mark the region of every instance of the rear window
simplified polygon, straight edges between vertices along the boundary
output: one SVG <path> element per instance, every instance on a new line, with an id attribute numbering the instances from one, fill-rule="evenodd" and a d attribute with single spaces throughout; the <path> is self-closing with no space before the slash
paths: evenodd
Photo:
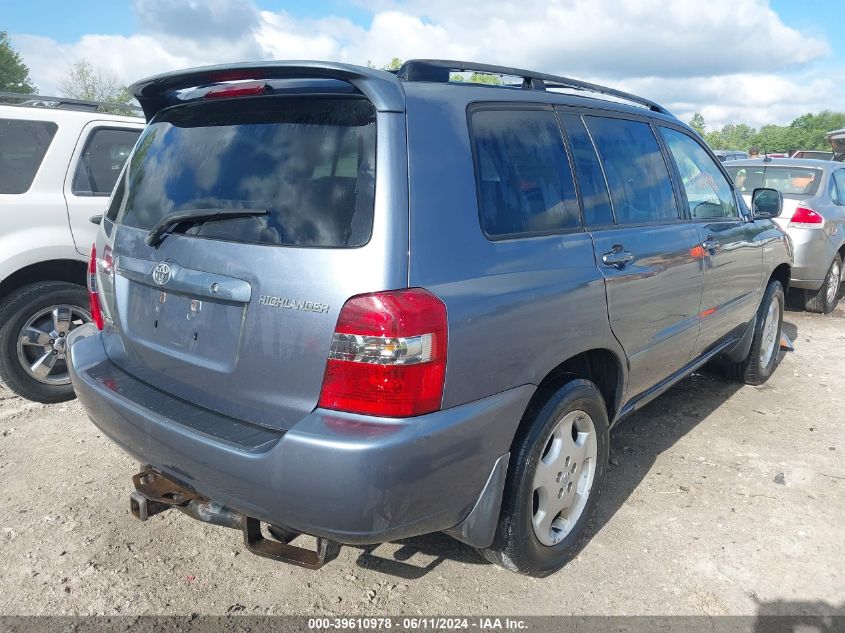
<path id="1" fill-rule="evenodd" d="M 54 122 L 0 119 L 0 194 L 22 194 L 29 190 L 42 161 L 57 130 L 57 126 Z"/>
<path id="2" fill-rule="evenodd" d="M 798 197 L 808 197 L 814 195 L 817 191 L 823 174 L 822 170 L 817 169 L 782 166 L 772 166 L 763 164 L 751 166 L 732 166 L 726 165 L 726 169 L 733 180 L 738 190 L 743 193 L 751 193 L 756 188 L 772 188 L 778 190 L 784 195 Z"/>
<path id="3" fill-rule="evenodd" d="M 148 230 L 168 214 L 190 210 L 241 209 L 268 210 L 268 215 L 207 221 L 189 228 L 185 233 L 199 237 L 257 244 L 311 247 L 358 247 L 369 241 L 372 232 L 375 178 L 375 109 L 367 100 L 346 98 L 278 97 L 262 99 L 237 99 L 180 106 L 163 112 L 145 131 L 130 161 L 126 186 L 126 200 L 121 221 L 128 225 Z"/>

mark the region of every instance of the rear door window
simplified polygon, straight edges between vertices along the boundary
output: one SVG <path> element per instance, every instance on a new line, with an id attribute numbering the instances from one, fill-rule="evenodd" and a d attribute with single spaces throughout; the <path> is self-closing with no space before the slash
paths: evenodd
<path id="1" fill-rule="evenodd" d="M 553 109 L 478 109 L 471 113 L 471 125 L 481 224 L 486 235 L 492 239 L 545 234 L 580 228 L 580 217 L 576 191 L 560 130 Z"/>
<path id="2" fill-rule="evenodd" d="M 109 128 L 96 128 L 90 132 L 77 164 L 72 184 L 72 194 L 79 196 L 109 196 L 114 188 L 117 178 L 141 131 Z"/>
<path id="3" fill-rule="evenodd" d="M 128 165 L 125 206 L 119 221 L 131 226 L 148 230 L 169 213 L 193 210 L 244 209 L 267 211 L 268 215 L 214 220 L 195 225 L 185 233 L 199 237 L 247 243 L 308 247 L 357 247 L 369 242 L 373 225 L 375 177 L 376 117 L 372 104 L 359 98 L 271 97 L 208 102 L 181 106 L 164 111 L 145 131 Z"/>
<path id="4" fill-rule="evenodd" d="M 0 119 L 0 194 L 22 194 L 29 190 L 57 130 L 57 125 L 53 122 L 10 119 Z"/>
<path id="5" fill-rule="evenodd" d="M 562 114 L 561 119 L 568 136 L 580 188 L 584 213 L 585 224 L 589 227 L 594 226 L 604 226 L 613 224 L 613 214 L 606 183 L 595 149 L 584 124 L 580 116 L 572 114 Z"/>
<path id="6" fill-rule="evenodd" d="M 660 127 L 660 131 L 667 145 L 680 177 L 689 207 L 691 217 L 697 219 L 705 218 L 710 219 L 727 218 L 734 219 L 740 217 L 730 183 L 710 156 L 697 141 L 685 134 L 670 128 Z"/>
<path id="7" fill-rule="evenodd" d="M 679 219 L 678 209 L 667 166 L 656 138 L 649 124 L 644 122 L 617 118 L 587 116 L 585 120 L 594 141 L 603 165 L 617 222 L 624 225 L 664 222 Z"/>

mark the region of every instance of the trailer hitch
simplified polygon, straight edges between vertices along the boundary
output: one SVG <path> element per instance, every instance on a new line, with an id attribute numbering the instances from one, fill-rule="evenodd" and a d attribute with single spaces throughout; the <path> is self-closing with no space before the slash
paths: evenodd
<path id="1" fill-rule="evenodd" d="M 176 509 L 199 521 L 242 531 L 246 548 L 256 555 L 314 570 L 318 569 L 338 555 L 339 544 L 317 536 L 316 551 L 289 544 L 300 534 L 286 530 L 267 530 L 272 534 L 279 535 L 278 539 L 265 537 L 259 520 L 205 498 L 149 467 L 132 477 L 135 489 L 130 494 L 130 508 L 132 515 L 142 521 L 167 510 Z"/>

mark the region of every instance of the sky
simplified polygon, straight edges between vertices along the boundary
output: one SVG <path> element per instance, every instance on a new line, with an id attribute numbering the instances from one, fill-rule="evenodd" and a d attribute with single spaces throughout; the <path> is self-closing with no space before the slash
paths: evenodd
<path id="1" fill-rule="evenodd" d="M 60 93 L 62 81 L 72 64 L 82 58 L 126 83 L 160 72 L 214 63 L 268 59 L 314 59 L 383 66 L 393 58 L 421 57 L 457 59 L 506 65 L 573 77 L 625 89 L 661 103 L 684 121 L 701 111 L 710 130 L 727 123 L 784 124 L 807 112 L 845 109 L 845 39 L 841 38 L 845 0 L 225 0 L 0 0 L 0 30 L 6 30 L 29 68 L 31 78 L 42 94 Z"/>

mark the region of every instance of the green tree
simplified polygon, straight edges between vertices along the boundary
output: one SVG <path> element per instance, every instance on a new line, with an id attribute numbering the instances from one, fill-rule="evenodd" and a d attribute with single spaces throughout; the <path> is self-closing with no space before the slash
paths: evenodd
<path id="1" fill-rule="evenodd" d="M 397 57 L 393 57 L 390 62 L 386 65 L 382 67 L 383 70 L 396 71 L 400 69 L 402 65 L 403 61 Z"/>
<path id="2" fill-rule="evenodd" d="M 695 112 L 688 124 L 694 130 L 703 137 L 706 133 L 706 128 L 705 121 L 702 114 L 699 112 Z"/>
<path id="3" fill-rule="evenodd" d="M 703 136 L 708 144 L 717 149 L 729 149 L 746 150 L 753 144 L 753 138 L 758 131 L 746 124 L 726 124 L 721 129 L 708 132 Z"/>
<path id="4" fill-rule="evenodd" d="M 89 100 L 121 104 L 128 104 L 132 98 L 127 89 L 113 74 L 106 70 L 95 67 L 83 59 L 74 64 L 69 74 L 62 83 L 63 96 L 75 99 Z"/>
<path id="5" fill-rule="evenodd" d="M 13 49 L 6 31 L 0 31 L 0 91 L 12 92 L 26 94 L 34 94 L 36 90 L 29 76 L 29 69 L 23 62 L 19 53 Z"/>

